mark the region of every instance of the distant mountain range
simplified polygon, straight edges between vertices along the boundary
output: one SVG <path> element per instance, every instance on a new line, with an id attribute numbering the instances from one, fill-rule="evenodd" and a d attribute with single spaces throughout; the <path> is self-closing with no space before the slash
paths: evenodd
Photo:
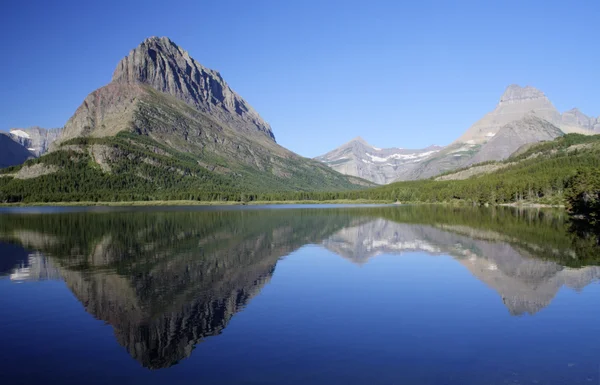
<path id="1" fill-rule="evenodd" d="M 48 152 L 51 144 L 57 140 L 58 140 L 62 132 L 62 128 L 47 129 L 35 126 L 36 127 L 22 128 L 12 128 L 9 133 L 13 140 L 20 144 L 37 157 L 38 157 Z"/>
<path id="2" fill-rule="evenodd" d="M 315 159 L 320 161 L 337 171 L 343 174 L 352 175 L 380 184 L 386 184 L 397 180 L 417 164 L 425 159 L 440 151 L 443 147 L 433 145 L 423 149 L 416 149 L 416 150 L 397 148 L 387 148 L 383 149 L 375 147 L 369 144 L 362 138 L 358 137 L 334 150 Z"/>
<path id="3" fill-rule="evenodd" d="M 464 134 L 451 144 L 445 147 L 434 146 L 421 150 L 403 150 L 407 152 L 395 156 L 405 156 L 402 162 L 389 162 L 385 156 L 372 157 L 376 148 L 360 141 L 354 140 L 316 159 L 342 173 L 357 176 L 378 183 L 390 183 L 396 181 L 428 178 L 433 176 L 477 163 L 495 160 L 504 160 L 524 145 L 553 139 L 566 133 L 577 133 L 589 135 L 600 133 L 600 118 L 588 117 L 576 108 L 560 114 L 543 92 L 529 86 L 510 85 L 505 91 L 495 109 L 471 126 Z"/>

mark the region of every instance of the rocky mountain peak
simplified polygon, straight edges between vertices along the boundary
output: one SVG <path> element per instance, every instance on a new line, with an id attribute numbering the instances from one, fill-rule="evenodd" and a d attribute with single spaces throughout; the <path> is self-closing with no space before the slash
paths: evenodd
<path id="1" fill-rule="evenodd" d="M 350 141 L 352 142 L 356 142 L 368 145 L 369 143 L 364 139 L 360 136 L 359 136 L 355 137 L 355 138 Z"/>
<path id="2" fill-rule="evenodd" d="M 274 141 L 274 136 L 270 127 L 249 104 L 230 88 L 218 72 L 205 67 L 191 57 L 189 53 L 181 48 L 167 37 L 149 37 L 120 61 L 113 75 L 112 82 L 119 84 L 143 84 L 148 85 L 157 90 L 174 96 L 201 111 L 209 114 L 224 123 L 237 129 L 253 134 L 257 131 Z"/>
<path id="3" fill-rule="evenodd" d="M 577 108 L 573 108 L 569 110 L 564 112 L 561 117 L 561 122 L 563 126 L 570 127 L 575 127 L 582 128 L 587 130 L 596 131 L 600 128 L 600 119 L 596 119 L 595 117 L 588 116 L 582 112 Z"/>
<path id="4" fill-rule="evenodd" d="M 541 91 L 531 86 L 522 87 L 516 84 L 513 84 L 508 86 L 500 100 L 500 105 L 508 103 L 515 103 L 533 100 L 538 99 L 546 99 L 545 94 Z"/>
<path id="5" fill-rule="evenodd" d="M 365 150 L 374 149 L 375 147 L 370 144 L 364 139 L 360 136 L 358 136 L 341 146 L 343 148 L 353 148 L 356 150 Z"/>

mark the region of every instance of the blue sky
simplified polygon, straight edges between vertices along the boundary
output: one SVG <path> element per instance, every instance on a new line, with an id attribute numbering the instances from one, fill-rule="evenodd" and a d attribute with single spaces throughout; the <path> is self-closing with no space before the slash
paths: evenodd
<path id="1" fill-rule="evenodd" d="M 544 91 L 561 112 L 576 106 L 589 115 L 600 116 L 600 53 L 598 49 L 600 1 L 377 1 L 292 0 L 286 1 L 212 1 L 142 2 L 121 0 L 97 2 L 6 1 L 0 14 L 1 49 L 0 72 L 0 129 L 38 125 L 45 127 L 63 126 L 89 92 L 109 82 L 116 63 L 147 36 L 168 36 L 206 66 L 220 71 L 231 87 L 244 97 L 271 125 L 279 143 L 304 156 L 320 155 L 359 135 L 377 147 L 419 148 L 432 144 L 448 144 L 495 105 L 508 84 L 532 85 Z"/>

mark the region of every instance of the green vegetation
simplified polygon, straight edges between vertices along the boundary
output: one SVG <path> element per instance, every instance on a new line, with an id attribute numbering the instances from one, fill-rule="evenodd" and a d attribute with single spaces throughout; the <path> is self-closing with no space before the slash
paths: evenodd
<path id="1" fill-rule="evenodd" d="M 267 237 L 265 245 L 301 245 L 305 242 L 318 242 L 343 228 L 360 224 L 379 218 L 398 223 L 431 226 L 450 233 L 487 241 L 508 243 L 526 255 L 574 267 L 600 264 L 600 248 L 597 234 L 581 228 L 574 229 L 564 210 L 538 210 L 501 207 L 451 207 L 439 205 L 416 205 L 412 206 L 397 206 L 323 209 L 303 208 L 288 210 L 204 210 L 199 208 L 182 211 L 170 209 L 145 209 L 98 213 L 81 212 L 43 215 L 0 215 L 0 240 L 23 243 L 26 248 L 41 250 L 49 255 L 71 257 L 68 266 L 83 266 L 88 261 L 80 259 L 84 255 L 92 255 L 98 245 L 109 240 L 111 245 L 105 245 L 114 255 L 117 272 L 124 268 L 120 264 L 126 260 L 135 260 L 133 267 L 147 269 L 149 264 L 155 263 L 153 256 L 181 247 L 188 247 L 191 254 L 201 249 L 203 255 L 224 248 L 235 247 L 249 239 Z M 135 274 L 135 271 L 121 270 L 125 274 Z M 250 241 L 245 246 L 252 248 L 255 243 Z M 430 239 L 433 244 L 440 240 Z M 153 248 L 144 248 L 151 243 Z"/>
<path id="2" fill-rule="evenodd" d="M 567 195 L 567 207 L 570 213 L 575 217 L 583 220 L 591 226 L 600 228 L 600 170 L 596 169 L 585 169 L 580 171 L 569 181 L 569 191 Z"/>
<path id="3" fill-rule="evenodd" d="M 128 133 L 121 133 L 114 138 L 81 138 L 65 143 L 60 150 L 18 166 L 2 170 L 5 175 L 0 178 L 0 202 L 104 202 L 180 200 L 193 201 L 240 202 L 323 201 L 351 201 L 355 200 L 385 202 L 459 203 L 473 205 L 491 205 L 527 203 L 564 205 L 567 197 L 577 195 L 587 207 L 575 203 L 576 198 L 569 199 L 573 211 L 586 210 L 592 212 L 598 208 L 597 200 L 589 200 L 590 194 L 580 192 L 589 187 L 585 182 L 586 178 L 595 178 L 594 170 L 600 168 L 600 136 L 566 135 L 554 141 L 534 145 L 503 163 L 504 167 L 491 173 L 477 175 L 468 179 L 437 181 L 433 179 L 401 182 L 379 187 L 360 190 L 338 174 L 321 172 L 320 166 L 311 172 L 300 172 L 283 178 L 269 172 L 259 172 L 248 167 L 231 168 L 225 172 L 211 171 L 199 164 L 203 162 L 227 169 L 228 164 L 217 159 L 201 159 L 194 155 L 176 151 L 145 136 Z M 17 179 L 12 176 L 22 168 L 38 163 L 57 166 L 58 172 L 31 179 Z M 93 146 L 106 148 L 103 162 L 92 150 Z"/>
<path id="4" fill-rule="evenodd" d="M 553 204 L 563 203 L 565 194 L 571 180 L 580 170 L 592 170 L 600 167 L 600 137 L 570 134 L 551 142 L 543 143 L 533 147 L 516 158 L 505 161 L 506 167 L 488 174 L 479 175 L 463 180 L 436 181 L 431 179 L 427 180 L 400 182 L 377 188 L 349 194 L 363 198 L 397 200 L 404 202 L 445 202 L 460 201 L 477 205 L 518 203 L 523 201 Z"/>
<path id="5" fill-rule="evenodd" d="M 299 167 L 291 175 L 280 177 L 268 172 L 260 172 L 243 165 L 233 168 L 222 160 L 197 156 L 177 151 L 146 136 L 123 132 L 114 137 L 96 138 L 77 138 L 64 143 L 60 149 L 38 159 L 29 160 L 22 165 L 2 170 L 0 180 L 0 202 L 69 202 L 86 201 L 97 202 L 177 200 L 208 201 L 225 201 L 286 200 L 291 199 L 302 200 L 308 197 L 308 193 L 317 189 L 339 191 L 358 187 L 347 178 L 320 165 L 313 170 L 305 171 Z M 57 167 L 59 171 L 30 179 L 17 179 L 12 175 L 37 164 Z M 211 171 L 199 164 L 212 164 L 213 169 L 221 167 L 223 172 Z"/>

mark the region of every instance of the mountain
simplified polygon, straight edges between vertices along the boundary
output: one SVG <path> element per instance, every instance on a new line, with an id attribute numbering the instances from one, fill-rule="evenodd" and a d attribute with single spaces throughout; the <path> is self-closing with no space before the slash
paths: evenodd
<path id="1" fill-rule="evenodd" d="M 513 84 L 507 87 L 495 109 L 474 124 L 460 137 L 454 142 L 461 143 L 467 143 L 480 144 L 485 143 L 496 135 L 501 128 L 507 124 L 521 119 L 527 115 L 533 113 L 540 118 L 554 124 L 559 124 L 560 120 L 560 114 L 545 95 L 544 93 L 531 86 L 522 87 Z"/>
<path id="2" fill-rule="evenodd" d="M 62 128 L 46 129 L 35 126 L 34 127 L 24 128 L 14 128 L 10 130 L 10 135 L 13 139 L 15 141 L 19 143 L 31 152 L 37 157 L 38 157 L 46 153 L 49 149 L 50 145 L 58 139 L 62 131 Z"/>
<path id="3" fill-rule="evenodd" d="M 357 137 L 349 142 L 326 154 L 316 157 L 315 159 L 322 162 L 337 171 L 343 174 L 355 176 L 380 184 L 386 184 L 391 182 L 400 178 L 409 171 L 411 166 L 415 165 L 432 154 L 436 153 L 443 148 L 439 146 L 430 146 L 426 148 L 416 150 L 397 148 L 387 148 L 383 149 L 375 147 L 369 144 L 361 137 Z"/>
<path id="4" fill-rule="evenodd" d="M 596 133 L 600 133 L 600 117 L 596 118 L 588 116 L 584 114 L 579 110 L 576 107 L 563 113 L 561 117 L 561 126 L 565 132 L 572 131 L 576 131 L 582 128 L 586 130 L 591 130 Z"/>
<path id="5" fill-rule="evenodd" d="M 576 133 L 588 135 L 600 133 L 600 118 L 589 117 L 575 108 L 561 114 L 542 91 L 530 86 L 522 87 L 514 84 L 507 87 L 494 110 L 476 122 L 451 144 L 445 147 L 432 147 L 421 150 L 408 151 L 402 160 L 389 162 L 385 155 L 376 155 L 379 163 L 371 164 L 375 160 L 368 155 L 373 153 L 373 147 L 356 140 L 317 158 L 336 170 L 344 174 L 358 176 L 382 184 L 406 180 L 426 179 L 480 162 L 504 160 L 523 145 L 553 139 L 566 133 Z"/>
<path id="6" fill-rule="evenodd" d="M 277 144 L 271 128 L 245 100 L 231 89 L 218 72 L 205 68 L 168 38 L 151 37 L 147 39 L 120 61 L 109 84 L 91 93 L 67 122 L 59 138 L 51 146 L 48 154 L 23 166 L 29 179 L 16 181 L 21 170 L 13 170 L 14 183 L 4 186 L 10 200 L 103 199 L 228 199 L 230 193 L 238 196 L 243 192 L 264 192 L 327 190 L 345 190 L 373 184 L 360 179 L 339 174 L 319 162 L 301 157 Z M 29 192 L 37 191 L 42 184 L 46 186 L 41 195 L 34 196 Z M 35 173 L 28 172 L 36 165 Z M 85 174 L 85 183 L 80 182 Z"/>
<path id="7" fill-rule="evenodd" d="M 12 166 L 16 165 L 21 164 L 27 160 L 33 158 L 34 154 L 17 142 L 9 135 L 4 133 L 0 133 L 0 168 Z"/>
<path id="8" fill-rule="evenodd" d="M 494 160 L 494 161 L 507 159 L 512 154 L 520 148 L 525 145 L 542 141 L 550 141 L 563 135 L 563 131 L 549 122 L 538 117 L 534 114 L 528 114 L 526 117 L 509 123 L 501 127 L 499 131 L 487 142 L 478 151 L 465 165 L 470 165 Z"/>
<path id="9" fill-rule="evenodd" d="M 150 104 L 151 108 L 161 103 L 170 104 L 172 108 L 181 107 L 175 103 L 160 99 L 165 95 L 170 95 L 208 116 L 217 130 L 226 128 L 239 134 L 243 133 L 250 137 L 276 141 L 270 127 L 249 104 L 231 89 L 218 72 L 204 67 L 176 44 L 166 37 L 150 37 L 143 42 L 118 63 L 110 84 L 90 94 L 67 124 L 61 141 L 82 136 L 106 136 L 114 135 L 115 131 L 132 127 L 152 133 L 155 127 L 145 127 L 136 120 L 143 104 Z M 185 111 L 169 111 L 169 115 L 161 117 L 177 117 L 176 112 L 184 115 Z M 196 133 L 202 135 L 201 131 Z"/>
<path id="10" fill-rule="evenodd" d="M 509 156 L 508 151 L 517 149 L 520 145 L 553 139 L 559 135 L 555 128 L 559 129 L 564 133 L 595 134 L 594 128 L 596 119 L 589 118 L 575 110 L 571 110 L 562 115 L 558 111 L 542 91 L 530 86 L 522 87 L 514 84 L 507 87 L 495 109 L 474 124 L 460 137 L 445 149 L 423 161 L 408 174 L 406 178 L 398 180 L 411 180 L 428 178 L 482 161 L 501 160 Z M 501 139 L 493 140 L 499 133 Z M 533 120 L 532 115 L 538 118 Z"/>

